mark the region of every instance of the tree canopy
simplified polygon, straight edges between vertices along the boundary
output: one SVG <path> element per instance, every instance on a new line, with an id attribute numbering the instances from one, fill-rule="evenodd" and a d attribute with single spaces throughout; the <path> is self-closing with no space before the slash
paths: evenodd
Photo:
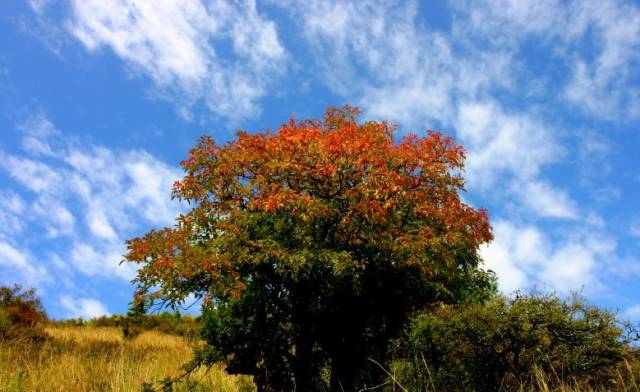
<path id="1" fill-rule="evenodd" d="M 260 390 L 315 390 L 322 382 L 321 369 L 328 369 L 331 390 L 352 390 L 357 384 L 376 382 L 365 370 L 368 357 L 385 358 L 388 340 L 396 335 L 410 313 L 432 303 L 466 301 L 494 289 L 493 275 L 480 269 L 479 246 L 492 239 L 487 211 L 469 206 L 459 196 L 463 189 L 464 149 L 450 137 L 429 130 L 424 137 L 409 134 L 396 141 L 394 126 L 386 122 L 358 122 L 359 109 L 347 106 L 328 109 L 323 120 L 291 120 L 274 132 L 237 133 L 237 138 L 220 147 L 210 136 L 203 136 L 182 163 L 186 176 L 174 184 L 173 196 L 188 203 L 192 209 L 177 218 L 175 225 L 128 241 L 127 261 L 141 264 L 136 281 L 140 294 L 176 304 L 192 294 L 203 298 L 204 335 L 210 347 L 198 357 L 201 362 L 225 361 L 230 372 L 253 374 Z"/>

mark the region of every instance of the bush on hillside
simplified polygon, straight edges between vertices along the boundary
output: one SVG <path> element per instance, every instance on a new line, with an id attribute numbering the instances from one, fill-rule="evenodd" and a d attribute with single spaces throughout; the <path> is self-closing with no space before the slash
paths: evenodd
<path id="1" fill-rule="evenodd" d="M 551 388 L 555 384 L 575 384 L 608 390 L 618 390 L 617 383 L 622 382 L 619 372 L 630 344 L 614 314 L 587 304 L 576 296 L 567 302 L 555 296 L 536 293 L 528 296 L 517 296 L 513 299 L 497 297 L 486 304 L 470 304 L 458 306 L 442 306 L 431 312 L 421 314 L 414 318 L 404 338 L 397 342 L 393 367 L 401 383 L 410 390 L 477 391 L 514 390 L 522 387 L 526 390 L 535 390 L 540 384 L 541 379 Z"/>
<path id="2" fill-rule="evenodd" d="M 47 321 L 47 316 L 41 302 L 37 296 L 35 289 L 23 290 L 20 285 L 15 285 L 11 287 L 5 286 L 0 287 L 0 339 L 45 340 L 47 337 L 42 324 Z"/>

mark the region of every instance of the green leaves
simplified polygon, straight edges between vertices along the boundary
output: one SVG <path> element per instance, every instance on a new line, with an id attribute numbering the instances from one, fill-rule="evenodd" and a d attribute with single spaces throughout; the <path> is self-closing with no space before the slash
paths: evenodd
<path id="1" fill-rule="evenodd" d="M 579 384 L 597 389 L 615 390 L 627 345 L 622 339 L 622 331 L 615 316 L 608 312 L 586 304 L 578 296 L 566 301 L 554 295 L 535 293 L 531 295 L 519 295 L 515 298 L 495 297 L 486 304 L 474 303 L 452 306 L 443 306 L 415 317 L 395 356 L 406 374 L 401 375 L 416 390 L 422 390 L 428 385 L 435 385 L 442 390 L 461 391 L 494 391 L 497 385 L 502 385 L 505 390 L 519 389 L 536 390 L 537 375 L 541 372 L 550 388 L 557 383 Z M 430 368 L 431 375 L 426 374 L 425 361 Z"/>

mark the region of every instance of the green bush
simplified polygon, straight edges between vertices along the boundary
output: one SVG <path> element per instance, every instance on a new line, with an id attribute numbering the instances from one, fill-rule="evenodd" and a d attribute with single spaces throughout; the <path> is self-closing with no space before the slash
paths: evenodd
<path id="1" fill-rule="evenodd" d="M 42 324 L 47 321 L 47 317 L 43 307 L 34 289 L 23 290 L 19 284 L 12 287 L 0 287 L 0 339 L 45 340 L 47 337 Z"/>
<path id="2" fill-rule="evenodd" d="M 395 348 L 395 360 L 392 366 L 402 384 L 410 390 L 479 391 L 512 390 L 519 388 L 535 390 L 542 378 L 550 388 L 555 384 L 574 384 L 617 391 L 615 385 L 621 379 L 618 372 L 629 344 L 614 314 L 586 304 L 577 295 L 567 302 L 554 295 L 534 294 L 529 296 L 517 296 L 513 299 L 497 297 L 485 304 L 470 304 L 458 306 L 443 306 L 414 318 L 404 338 L 397 342 Z"/>

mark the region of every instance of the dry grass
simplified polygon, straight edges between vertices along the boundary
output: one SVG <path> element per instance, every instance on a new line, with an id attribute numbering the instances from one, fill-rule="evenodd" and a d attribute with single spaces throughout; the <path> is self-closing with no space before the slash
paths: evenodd
<path id="1" fill-rule="evenodd" d="M 28 343 L 0 341 L 0 392 L 27 391 L 141 391 L 143 382 L 159 381 L 167 377 L 174 377 L 180 374 L 180 367 L 192 357 L 192 347 L 185 339 L 152 331 L 144 332 L 133 341 L 123 341 L 121 330 L 116 328 L 68 327 L 57 327 L 46 329 L 52 339 L 43 343 Z M 201 391 L 234 392 L 255 390 L 250 378 L 229 376 L 221 367 L 214 367 L 208 371 L 201 369 L 191 377 L 191 389 L 184 383 L 177 385 L 174 391 Z M 522 386 L 517 392 L 533 391 L 550 392 L 597 392 L 593 389 L 569 382 L 561 382 L 552 388 L 548 375 L 537 372 L 532 386 Z M 620 381 L 615 391 L 640 392 L 637 382 L 638 364 L 627 364 L 620 374 Z M 392 379 L 379 391 L 397 391 L 408 390 Z"/>
<path id="2" fill-rule="evenodd" d="M 505 383 L 513 386 L 500 385 L 495 387 L 497 392 L 611 392 L 640 392 L 640 388 L 637 381 L 640 375 L 640 363 L 638 363 L 638 351 L 630 354 L 633 362 L 630 363 L 627 359 L 623 359 L 623 366 L 619 367 L 615 372 L 617 377 L 609 387 L 593 387 L 584 382 L 574 379 L 573 380 L 561 378 L 557 373 L 549 374 L 536 367 L 528 380 L 517 382 Z M 366 390 L 375 390 L 399 392 L 412 392 L 411 390 L 398 381 L 395 374 L 385 368 L 376 361 L 369 359 L 372 362 L 388 375 L 388 380 L 381 386 L 387 386 L 387 389 L 379 389 L 375 388 Z M 427 374 L 432 383 L 425 388 L 425 392 L 437 392 L 450 390 L 449 388 L 439 389 L 434 385 L 429 367 L 423 357 L 423 367 L 420 369 Z M 390 390 L 388 386 L 392 386 Z"/>
<path id="3" fill-rule="evenodd" d="M 181 366 L 191 358 L 192 348 L 189 343 L 182 338 L 151 331 L 145 332 L 132 341 L 123 341 L 121 330 L 112 328 L 66 327 L 64 328 L 48 328 L 47 332 L 53 339 L 43 343 L 6 342 L 0 341 L 0 391 L 141 391 L 143 382 L 152 382 L 179 375 Z M 227 391 L 231 392 L 253 390 L 251 380 L 245 377 L 234 377 L 226 374 L 222 368 L 215 367 L 207 371 L 203 369 L 190 376 L 193 391 Z M 176 385 L 175 391 L 187 390 L 187 384 Z"/>

